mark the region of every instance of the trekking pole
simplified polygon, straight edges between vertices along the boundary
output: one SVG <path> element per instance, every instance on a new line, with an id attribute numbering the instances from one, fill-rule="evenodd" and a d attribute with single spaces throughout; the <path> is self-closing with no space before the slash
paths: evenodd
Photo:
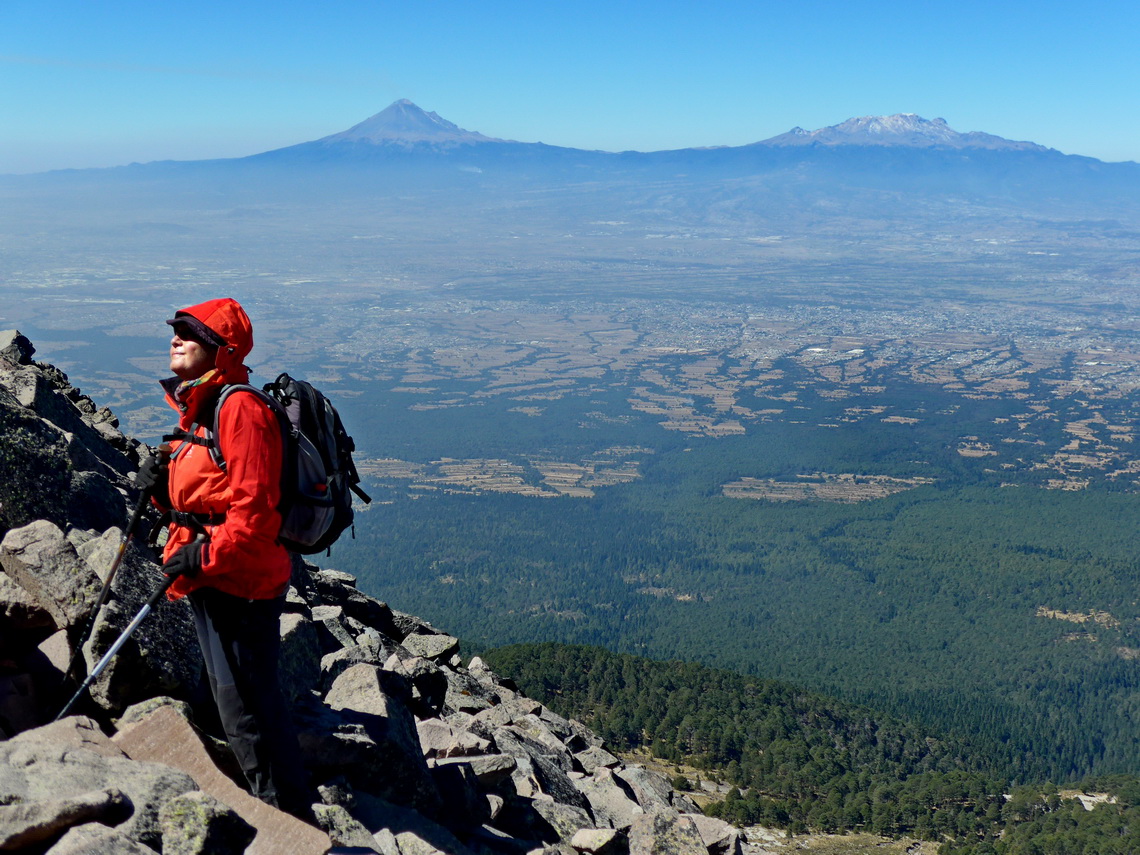
<path id="1" fill-rule="evenodd" d="M 125 529 L 122 533 L 118 549 L 109 569 L 98 598 L 89 618 L 86 626 L 75 644 L 74 652 L 65 671 L 61 682 L 66 682 L 81 655 L 82 648 L 92 633 L 99 613 L 108 598 L 113 581 L 129 544 L 133 539 L 135 531 L 151 497 L 151 490 L 143 490 Z M 160 459 L 169 460 L 170 446 L 165 443 L 157 448 Z"/>
<path id="2" fill-rule="evenodd" d="M 74 695 L 63 708 L 53 721 L 57 721 L 64 717 L 83 694 L 99 676 L 119 650 L 152 610 L 178 576 L 164 576 L 161 584 L 152 594 L 123 632 L 95 666 Z"/>

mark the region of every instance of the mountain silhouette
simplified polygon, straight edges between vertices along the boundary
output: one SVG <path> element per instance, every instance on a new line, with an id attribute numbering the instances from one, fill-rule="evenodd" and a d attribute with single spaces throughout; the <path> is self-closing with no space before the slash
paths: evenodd
<path id="1" fill-rule="evenodd" d="M 402 99 L 395 102 L 385 109 L 345 131 L 322 138 L 316 142 L 328 144 L 365 142 L 378 144 L 391 143 L 455 143 L 502 142 L 475 132 L 467 131 L 431 112 L 427 112 L 408 100 Z"/>
<path id="2" fill-rule="evenodd" d="M 868 116 L 848 119 L 840 124 L 810 131 L 797 127 L 788 132 L 756 144 L 771 146 L 838 145 L 929 147 L 943 147 L 955 149 L 972 148 L 994 150 L 1046 152 L 1047 148 L 1032 142 L 1014 141 L 983 132 L 960 133 L 949 127 L 945 119 L 927 120 L 911 112 L 886 116 Z"/>
<path id="3" fill-rule="evenodd" d="M 466 129 L 403 98 L 348 129 L 310 141 L 235 159 L 141 164 L 105 170 L 76 170 L 43 176 L 7 176 L 4 182 L 23 185 L 98 184 L 101 192 L 117 193 L 121 185 L 149 192 L 147 185 L 167 198 L 202 193 L 211 183 L 254 204 L 267 194 L 318 202 L 395 192 L 433 191 L 513 194 L 523 190 L 591 187 L 591 204 L 613 207 L 652 188 L 672 187 L 666 195 L 678 209 L 695 211 L 728 204 L 738 211 L 762 205 L 765 217 L 793 218 L 814 204 L 833 211 L 839 205 L 855 218 L 923 214 L 929 204 L 946 205 L 952 199 L 1051 216 L 1131 217 L 1140 203 L 1140 163 L 1109 163 L 979 131 L 960 133 L 939 117 L 930 121 L 913 113 L 857 117 L 813 132 L 799 128 L 754 144 L 643 152 L 605 152 L 502 139 Z"/>

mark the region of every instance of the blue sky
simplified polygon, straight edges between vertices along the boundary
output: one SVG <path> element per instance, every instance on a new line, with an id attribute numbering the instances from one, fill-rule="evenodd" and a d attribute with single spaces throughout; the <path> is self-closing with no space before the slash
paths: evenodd
<path id="1" fill-rule="evenodd" d="M 0 173 L 245 155 L 334 134 L 404 97 L 467 129 L 502 138 L 604 150 L 647 150 L 755 142 L 799 126 L 812 130 L 855 116 L 909 112 L 946 120 L 956 131 L 983 131 L 1106 160 L 1140 160 L 1140 2 L 1120 0 L 1068 2 L 1010 0 L 910 2 L 678 0 L 555 3 L 439 0 L 290 2 L 226 2 L 0 0 Z"/>

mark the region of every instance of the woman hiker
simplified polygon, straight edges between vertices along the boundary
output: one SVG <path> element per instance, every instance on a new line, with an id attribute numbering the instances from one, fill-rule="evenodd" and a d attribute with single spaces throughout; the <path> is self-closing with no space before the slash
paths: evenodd
<path id="1" fill-rule="evenodd" d="M 278 683 L 279 621 L 291 575 L 292 557 L 277 540 L 281 520 L 278 511 L 282 457 L 282 432 L 274 413 L 254 394 L 235 393 L 228 397 L 220 413 L 217 438 L 226 464 L 225 472 L 216 465 L 203 438 L 213 426 L 215 405 L 225 385 L 248 382 L 249 373 L 243 361 L 254 346 L 250 318 L 235 300 L 223 297 L 186 308 L 167 321 L 173 328 L 169 366 L 175 376 L 163 382 L 167 402 L 178 414 L 179 431 L 174 435 L 169 455 L 148 458 L 139 469 L 139 485 L 153 490 L 154 501 L 169 522 L 169 536 L 164 549 L 163 573 L 173 578 L 168 597 L 189 599 L 212 693 L 231 748 L 255 797 L 305 819 L 312 820 L 311 800 L 290 713 Z"/>

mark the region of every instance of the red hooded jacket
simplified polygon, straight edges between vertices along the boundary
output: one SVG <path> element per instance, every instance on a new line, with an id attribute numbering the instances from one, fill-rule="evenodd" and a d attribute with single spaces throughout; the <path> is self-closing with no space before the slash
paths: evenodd
<path id="1" fill-rule="evenodd" d="M 275 416 L 255 394 L 232 393 L 220 413 L 217 437 L 228 469 L 224 472 L 216 466 L 205 446 L 178 440 L 173 441 L 169 474 L 169 497 L 174 510 L 212 517 L 213 524 L 205 524 L 210 546 L 204 550 L 202 572 L 194 577 L 180 576 L 169 589 L 169 596 L 175 600 L 200 587 L 209 586 L 245 599 L 267 599 L 283 595 L 291 575 L 291 558 L 277 539 L 282 519 L 278 511 L 282 457 L 282 432 Z M 175 316 L 190 315 L 203 323 L 227 344 L 218 348 L 215 367 L 195 384 L 184 384 L 176 377 L 163 381 L 167 403 L 178 412 L 180 429 L 202 436 L 213 423 L 213 404 L 225 385 L 248 382 L 249 375 L 243 361 L 253 347 L 252 325 L 239 303 L 224 297 L 181 310 Z M 173 522 L 164 552 L 164 561 L 198 535 L 192 527 Z"/>

